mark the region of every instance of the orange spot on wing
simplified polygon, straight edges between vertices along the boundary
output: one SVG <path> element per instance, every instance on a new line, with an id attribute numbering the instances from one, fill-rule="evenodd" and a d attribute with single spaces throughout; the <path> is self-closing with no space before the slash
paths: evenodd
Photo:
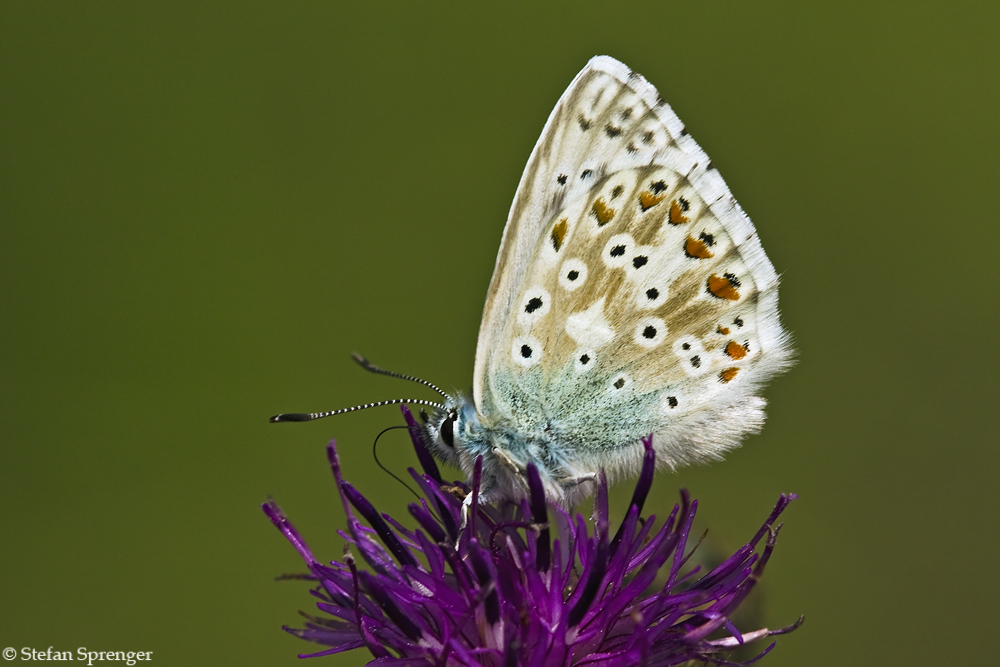
<path id="1" fill-rule="evenodd" d="M 557 252 L 560 250 L 567 233 L 568 233 L 568 218 L 563 218 L 553 226 L 550 237 L 554 248 Z"/>
<path id="2" fill-rule="evenodd" d="M 665 197 L 665 195 L 656 195 L 648 191 L 644 191 L 639 195 L 639 200 L 642 211 L 645 211 L 661 202 Z"/>
<path id="3" fill-rule="evenodd" d="M 735 301 L 739 299 L 740 295 L 737 289 L 738 285 L 729 274 L 725 275 L 721 277 L 713 273 L 707 281 L 707 287 L 710 293 L 719 298 Z"/>
<path id="4" fill-rule="evenodd" d="M 677 225 L 689 222 L 689 218 L 684 215 L 685 210 L 677 200 L 673 200 L 670 205 L 669 216 L 669 223 Z"/>
<path id="5" fill-rule="evenodd" d="M 720 325 L 717 328 L 717 333 L 721 334 L 722 335 L 727 335 L 730 333 L 730 329 L 728 327 L 724 327 Z"/>
<path id="6" fill-rule="evenodd" d="M 710 258 L 714 256 L 709 250 L 708 247 L 704 241 L 688 236 L 685 246 L 685 252 L 689 257 L 703 259 Z"/>
<path id="7" fill-rule="evenodd" d="M 599 226 L 603 226 L 612 220 L 616 214 L 616 210 L 608 207 L 603 198 L 599 198 L 593 203 L 592 211 L 593 215 L 597 218 Z"/>
<path id="8" fill-rule="evenodd" d="M 735 378 L 740 368 L 735 367 L 731 367 L 725 369 L 720 372 L 719 377 L 720 381 L 725 383 L 729 382 Z"/>
<path id="9" fill-rule="evenodd" d="M 735 341 L 731 341 L 726 345 L 725 351 L 727 355 L 736 360 L 741 360 L 746 356 L 747 350 L 741 345 Z"/>

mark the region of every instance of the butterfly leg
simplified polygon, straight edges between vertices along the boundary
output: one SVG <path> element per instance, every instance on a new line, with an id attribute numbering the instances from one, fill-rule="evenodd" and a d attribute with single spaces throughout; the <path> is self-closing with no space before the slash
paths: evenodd
<path id="1" fill-rule="evenodd" d="M 510 477 L 518 481 L 526 494 L 528 493 L 528 488 L 525 469 L 521 466 L 504 450 L 498 447 L 492 447 L 492 453 L 497 463 L 511 473 Z M 487 483 L 488 488 L 481 488 L 479 494 L 480 502 L 488 503 L 495 501 L 494 496 L 499 490 L 494 480 Z M 471 492 L 463 500 L 461 515 L 460 530 L 464 530 L 467 523 L 472 500 Z"/>
<path id="2" fill-rule="evenodd" d="M 529 494 L 530 490 L 527 481 L 527 473 L 525 468 L 519 464 L 504 450 L 498 447 L 494 447 L 492 451 L 498 461 L 512 473 L 512 477 L 519 483 L 525 495 Z"/>
<path id="3" fill-rule="evenodd" d="M 460 516 L 460 521 L 459 532 L 463 531 L 467 525 L 473 498 L 472 492 L 466 494 L 463 499 Z M 495 490 L 495 486 L 491 482 L 487 482 L 485 487 L 481 486 L 479 492 L 479 503 L 488 503 L 493 502 L 492 494 Z M 458 546 L 458 542 L 455 547 L 457 552 Z"/>
<path id="4" fill-rule="evenodd" d="M 459 532 L 463 532 L 465 529 L 467 524 L 473 497 L 473 493 L 468 493 L 463 500 L 461 508 Z M 455 544 L 455 551 L 458 551 L 460 539 Z"/>
<path id="5" fill-rule="evenodd" d="M 492 451 L 498 460 L 507 467 L 509 471 L 510 471 L 520 478 L 524 478 L 525 470 L 511 458 L 509 454 L 504 450 L 498 447 L 494 447 Z"/>
<path id="6" fill-rule="evenodd" d="M 564 478 L 558 481 L 559 484 L 563 491 L 567 491 L 585 483 L 597 483 L 597 473 L 589 473 L 580 476 Z"/>
<path id="7" fill-rule="evenodd" d="M 505 450 L 498 447 L 493 447 L 492 452 L 497 462 L 511 473 L 511 477 L 518 480 L 526 495 L 529 491 L 526 479 L 526 471 Z M 470 492 L 463 500 L 461 511 L 460 530 L 464 530 L 467 524 L 473 496 Z M 481 502 L 491 502 L 493 493 L 498 489 L 491 484 L 489 489 L 481 489 L 479 496 Z"/>

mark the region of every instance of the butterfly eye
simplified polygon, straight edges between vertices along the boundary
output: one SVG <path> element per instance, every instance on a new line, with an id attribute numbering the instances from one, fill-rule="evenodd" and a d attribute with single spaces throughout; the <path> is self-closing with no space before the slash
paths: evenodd
<path id="1" fill-rule="evenodd" d="M 449 448 L 454 449 L 454 421 L 456 416 L 452 411 L 441 424 L 439 431 L 440 438 Z"/>

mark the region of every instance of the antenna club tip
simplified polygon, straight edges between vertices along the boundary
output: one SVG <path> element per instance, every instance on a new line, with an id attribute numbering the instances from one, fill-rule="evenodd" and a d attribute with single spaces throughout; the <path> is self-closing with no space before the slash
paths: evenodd
<path id="1" fill-rule="evenodd" d="M 313 418 L 311 414 L 291 413 L 281 414 L 273 416 L 269 419 L 269 423 L 290 422 L 296 422 L 309 421 Z"/>

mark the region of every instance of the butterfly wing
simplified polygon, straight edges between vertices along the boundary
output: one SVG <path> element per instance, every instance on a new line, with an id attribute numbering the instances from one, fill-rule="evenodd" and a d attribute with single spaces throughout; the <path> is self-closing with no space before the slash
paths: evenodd
<path id="1" fill-rule="evenodd" d="M 562 445 L 563 468 L 625 470 L 636 464 L 635 442 L 652 432 L 660 460 L 672 466 L 717 456 L 763 424 L 763 399 L 756 396 L 762 383 L 788 365 L 791 350 L 777 313 L 777 276 L 750 222 L 709 160 L 651 84 L 611 57 L 595 57 L 577 76 L 552 111 L 523 175 L 506 225 L 481 324 L 474 377 L 474 400 L 484 424 L 507 423 L 524 435 L 544 431 Z"/>

